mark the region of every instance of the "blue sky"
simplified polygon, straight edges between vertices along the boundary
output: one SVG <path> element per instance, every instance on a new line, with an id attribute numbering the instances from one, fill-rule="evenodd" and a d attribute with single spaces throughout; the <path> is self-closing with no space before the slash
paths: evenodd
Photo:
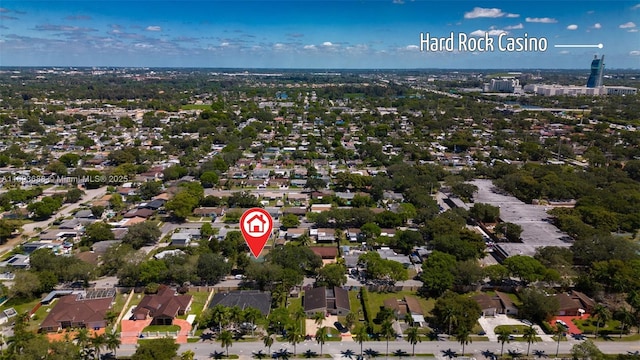
<path id="1" fill-rule="evenodd" d="M 120 0 L 30 1 L 3 0 L 0 4 L 0 66 L 134 66 L 159 67 L 308 68 L 587 68 L 594 54 L 605 54 L 607 68 L 640 68 L 640 1 L 579 1 L 551 0 L 469 1 L 464 0 L 312 1 L 244 1 L 124 1 Z M 487 32 L 493 36 L 504 32 L 510 37 L 545 37 L 550 47 L 544 52 L 510 53 L 496 50 L 492 52 L 419 52 L 420 32 L 443 37 L 452 32 L 478 36 Z M 604 45 L 603 49 L 562 49 L 552 47 L 557 44 L 600 44 Z"/>

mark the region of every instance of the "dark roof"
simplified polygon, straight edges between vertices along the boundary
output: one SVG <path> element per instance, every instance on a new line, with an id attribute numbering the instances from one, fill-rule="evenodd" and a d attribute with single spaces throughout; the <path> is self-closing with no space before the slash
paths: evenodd
<path id="1" fill-rule="evenodd" d="M 239 291 L 234 291 L 222 293 L 218 293 L 214 295 L 210 303 L 209 307 L 213 307 L 217 305 L 221 305 L 227 307 L 232 307 L 237 306 L 243 309 L 251 307 L 257 309 L 265 316 L 269 315 L 271 304 L 271 294 L 268 292 L 263 292 L 255 290 L 241 290 Z"/>
<path id="2" fill-rule="evenodd" d="M 305 291 L 304 298 L 304 310 L 307 311 L 323 308 L 325 308 L 327 304 L 326 297 L 326 287 L 319 287 L 317 288 L 312 288 Z"/>
<path id="3" fill-rule="evenodd" d="M 350 306 L 348 294 L 348 291 L 339 287 L 328 288 L 324 287 L 319 287 L 306 290 L 304 297 L 304 311 L 309 311 L 322 308 L 334 309 L 341 308 L 350 310 Z"/>
<path id="4" fill-rule="evenodd" d="M 61 322 L 84 323 L 98 322 L 105 319 L 106 312 L 110 309 L 112 301 L 112 297 L 97 299 L 79 299 L 77 295 L 68 295 L 60 298 L 56 304 L 39 327 L 44 328 L 54 328 L 59 327 Z"/>
<path id="5" fill-rule="evenodd" d="M 157 294 L 150 295 L 146 295 L 134 310 L 134 314 L 144 314 L 154 318 L 159 316 L 166 317 L 175 318 L 180 310 L 185 311 L 189 306 L 192 300 L 192 295 L 180 295 L 176 296 L 176 291 L 163 284 Z"/>
<path id="6" fill-rule="evenodd" d="M 166 201 L 163 199 L 155 199 L 151 201 L 140 207 L 149 209 L 156 210 L 163 206 L 164 205 Z"/>
<path id="7" fill-rule="evenodd" d="M 588 309 L 591 309 L 596 306 L 594 300 L 590 298 L 585 294 L 575 290 L 572 290 L 571 294 L 573 295 L 571 296 L 579 300 L 584 307 Z"/>
<path id="8" fill-rule="evenodd" d="M 501 305 L 499 300 L 494 297 L 488 295 L 484 293 L 480 293 L 472 297 L 478 304 L 482 310 L 494 308 L 496 310 L 501 309 Z"/>

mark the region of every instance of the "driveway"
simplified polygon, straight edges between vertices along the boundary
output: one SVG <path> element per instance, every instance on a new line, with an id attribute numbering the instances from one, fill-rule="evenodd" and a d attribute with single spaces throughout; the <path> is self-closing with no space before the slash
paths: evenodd
<path id="1" fill-rule="evenodd" d="M 487 337 L 489 341 L 494 342 L 498 342 L 497 336 L 495 333 L 495 327 L 502 325 L 525 325 L 520 320 L 511 318 L 503 314 L 498 314 L 493 317 L 487 317 L 483 316 L 477 320 L 485 332 Z M 553 341 L 552 336 L 545 334 L 543 330 L 537 325 L 533 325 L 533 327 L 542 341 Z"/>
<path id="2" fill-rule="evenodd" d="M 589 314 L 586 314 L 582 316 L 556 316 L 550 321 L 550 325 L 553 327 L 557 326 L 556 325 L 556 320 L 561 320 L 565 322 L 567 324 L 568 328 L 567 332 L 570 334 L 582 334 L 582 331 L 571 321 L 574 319 L 587 319 L 589 316 Z"/>
<path id="3" fill-rule="evenodd" d="M 338 316 L 331 315 L 327 316 L 319 326 L 316 324 L 314 320 L 310 319 L 306 319 L 305 326 L 306 324 L 306 334 L 311 336 L 315 336 L 317 329 L 324 326 L 332 328 L 338 330 L 333 324 L 338 321 Z M 341 334 L 342 338 L 351 338 L 351 332 L 346 332 L 348 333 Z"/>

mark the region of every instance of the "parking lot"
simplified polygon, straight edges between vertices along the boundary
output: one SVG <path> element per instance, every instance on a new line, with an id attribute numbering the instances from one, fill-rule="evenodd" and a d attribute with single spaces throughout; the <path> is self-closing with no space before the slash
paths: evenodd
<path id="1" fill-rule="evenodd" d="M 509 256 L 518 255 L 525 255 L 534 256 L 536 248 L 547 246 L 569 247 L 572 243 L 567 234 L 561 231 L 548 221 L 549 216 L 546 212 L 546 207 L 541 205 L 526 204 L 513 196 L 504 194 L 494 191 L 494 186 L 491 180 L 479 179 L 471 182 L 478 187 L 478 191 L 474 197 L 476 203 L 486 203 L 500 208 L 500 216 L 503 221 L 520 225 L 523 230 L 521 237 L 522 243 L 502 243 L 498 244 Z"/>

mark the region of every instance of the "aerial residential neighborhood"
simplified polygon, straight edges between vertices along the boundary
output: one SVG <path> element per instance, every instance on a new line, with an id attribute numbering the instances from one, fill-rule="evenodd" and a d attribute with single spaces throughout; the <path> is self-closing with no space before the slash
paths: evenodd
<path id="1" fill-rule="evenodd" d="M 640 360 L 640 51 L 637 45 L 640 5 L 628 1 L 484 2 L 402 1 L 87 1 L 60 2 L 4 0 L 0 9 L 0 360 L 161 360 L 330 358 L 335 359 L 415 358 L 478 360 L 517 359 Z M 522 51 L 503 49 L 504 39 L 523 45 Z M 449 41 L 464 39 L 464 48 L 453 49 Z"/>

